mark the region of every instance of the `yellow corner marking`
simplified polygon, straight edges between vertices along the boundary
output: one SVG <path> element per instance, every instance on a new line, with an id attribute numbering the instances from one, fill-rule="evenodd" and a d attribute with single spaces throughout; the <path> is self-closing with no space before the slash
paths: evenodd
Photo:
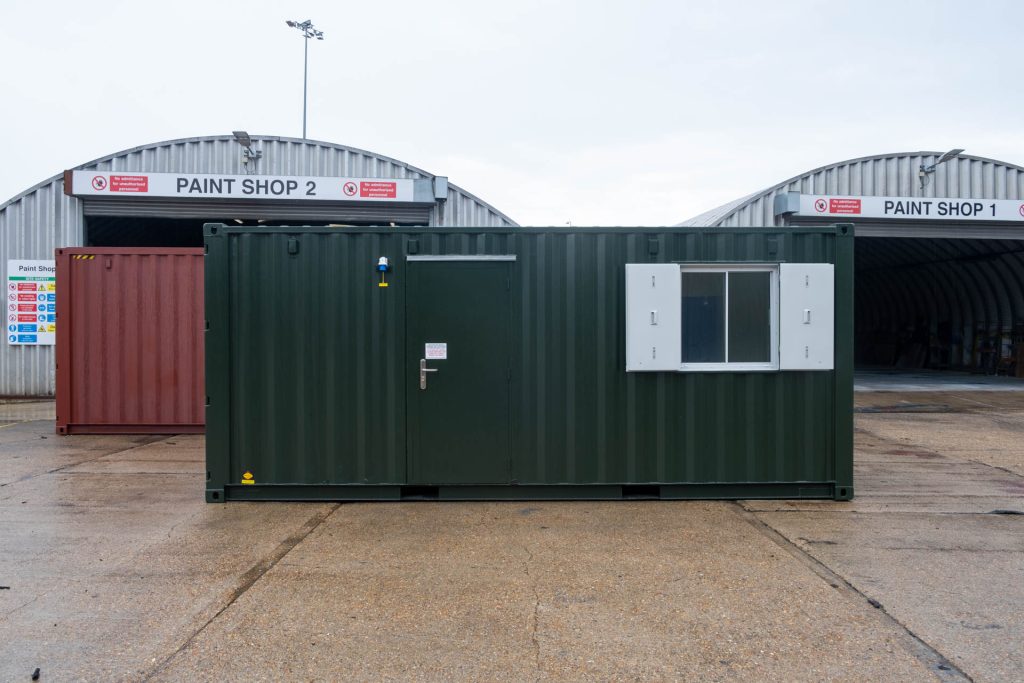
<path id="1" fill-rule="evenodd" d="M 242 484 L 246 484 L 250 485 L 255 483 L 253 476 L 251 472 L 246 471 L 243 475 L 241 482 Z"/>

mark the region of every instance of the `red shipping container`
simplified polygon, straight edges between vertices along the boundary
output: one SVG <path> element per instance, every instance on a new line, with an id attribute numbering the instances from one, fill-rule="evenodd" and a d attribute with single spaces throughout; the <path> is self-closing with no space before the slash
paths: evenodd
<path id="1" fill-rule="evenodd" d="M 61 434 L 90 433 L 192 433 L 204 431 L 203 248 L 133 248 L 85 247 L 57 249 L 56 354 L 57 432 Z"/>

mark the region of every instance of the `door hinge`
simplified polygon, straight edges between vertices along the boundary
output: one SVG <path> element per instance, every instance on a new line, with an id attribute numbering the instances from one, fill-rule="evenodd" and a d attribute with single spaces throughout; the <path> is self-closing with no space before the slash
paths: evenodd
<path id="1" fill-rule="evenodd" d="M 510 291 L 510 278 L 506 278 L 506 290 L 509 291 Z"/>
<path id="2" fill-rule="evenodd" d="M 510 381 L 511 381 L 511 370 L 509 367 L 507 370 L 507 380 Z"/>

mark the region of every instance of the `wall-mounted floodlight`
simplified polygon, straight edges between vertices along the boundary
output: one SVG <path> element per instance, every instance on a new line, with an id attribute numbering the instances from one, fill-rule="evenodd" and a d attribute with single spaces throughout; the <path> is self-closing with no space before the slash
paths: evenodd
<path id="1" fill-rule="evenodd" d="M 252 140 L 250 135 L 245 131 L 233 131 L 233 136 L 243 149 L 242 160 L 243 165 L 247 166 L 250 162 L 254 163 L 262 157 L 262 151 L 252 149 Z"/>
<path id="2" fill-rule="evenodd" d="M 928 183 L 930 174 L 934 173 L 937 166 L 953 159 L 962 154 L 965 150 L 961 148 L 955 148 L 943 154 L 932 164 L 920 164 L 918 176 L 919 175 L 922 191 Z"/>
<path id="3" fill-rule="evenodd" d="M 321 41 L 325 38 L 323 32 L 316 29 L 311 20 L 308 19 L 303 22 L 298 22 L 290 20 L 286 20 L 287 25 L 302 32 L 304 39 L 304 76 L 303 99 L 303 119 L 302 138 L 306 139 L 307 88 L 308 78 L 308 49 L 309 39 L 314 38 Z"/>

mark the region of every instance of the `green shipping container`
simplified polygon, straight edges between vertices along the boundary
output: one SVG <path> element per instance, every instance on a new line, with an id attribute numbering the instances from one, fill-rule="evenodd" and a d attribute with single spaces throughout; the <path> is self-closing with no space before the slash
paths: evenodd
<path id="1" fill-rule="evenodd" d="M 852 498 L 852 447 L 853 227 L 710 229 L 670 228 L 475 229 L 250 227 L 205 225 L 206 271 L 207 500 L 288 500 L 728 498 Z"/>

